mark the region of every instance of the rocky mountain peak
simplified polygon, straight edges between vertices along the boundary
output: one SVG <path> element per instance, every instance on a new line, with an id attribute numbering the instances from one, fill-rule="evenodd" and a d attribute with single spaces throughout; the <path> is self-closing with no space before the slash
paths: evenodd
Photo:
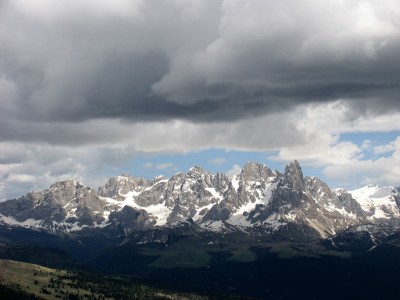
<path id="1" fill-rule="evenodd" d="M 346 189 L 342 188 L 338 188 L 331 190 L 338 196 L 342 195 L 343 194 L 348 193 Z"/>
<path id="2" fill-rule="evenodd" d="M 154 176 L 153 183 L 154 184 L 162 180 L 163 180 L 167 179 L 162 175 L 159 175 L 155 177 Z"/>
<path id="3" fill-rule="evenodd" d="M 200 166 L 195 166 L 190 168 L 186 175 L 191 176 L 195 176 L 195 177 L 199 175 L 208 174 L 209 174 L 209 172 L 205 170 Z"/>
<path id="4" fill-rule="evenodd" d="M 305 190 L 314 197 L 317 198 L 321 198 L 332 199 L 336 197 L 337 195 L 334 191 L 330 189 L 328 185 L 320 179 L 316 177 L 311 177 L 305 176 L 304 179 L 305 186 Z"/>
<path id="5" fill-rule="evenodd" d="M 71 189 L 76 189 L 84 187 L 83 183 L 73 180 L 62 180 L 52 184 L 49 189 L 51 190 L 62 189 L 60 190 Z"/>
<path id="6" fill-rule="evenodd" d="M 386 224 L 394 218 L 400 218 L 400 189 L 371 186 L 350 192 L 330 189 L 328 185 L 316 177 L 303 177 L 302 169 L 296 160 L 285 167 L 285 173 L 274 172 L 263 164 L 252 162 L 246 163 L 238 175 L 228 177 L 222 173 L 212 174 L 198 166 L 192 168 L 186 173 L 178 173 L 168 179 L 158 177 L 151 181 L 126 174 L 110 178 L 107 183 L 96 191 L 74 180 L 65 180 L 54 183 L 49 189 L 30 193 L 25 196 L 0 203 L 0 223 L 11 222 L 57 232 L 77 230 L 84 228 L 113 228 L 127 232 L 171 225 L 191 217 L 196 224 L 206 229 L 227 226 L 245 231 L 257 226 L 265 227 L 268 232 L 273 232 L 293 226 L 302 232 L 306 230 L 308 235 L 326 237 L 345 230 L 351 226 L 359 226 L 370 223 Z"/>
<path id="7" fill-rule="evenodd" d="M 81 184 L 83 183 L 72 180 L 63 180 L 52 184 L 48 190 L 42 192 L 40 197 L 43 198 L 44 203 L 51 203 L 55 204 L 64 205 L 75 199 L 80 195 L 88 191 L 90 192 L 92 189 Z"/>
<path id="8" fill-rule="evenodd" d="M 276 175 L 273 171 L 263 164 L 252 162 L 247 162 L 243 168 L 240 174 L 241 179 L 245 181 L 266 181 L 271 177 L 276 177 Z"/>
<path id="9" fill-rule="evenodd" d="M 396 202 L 398 207 L 400 208 L 400 187 L 395 187 L 393 191 L 393 196 Z"/>
<path id="10" fill-rule="evenodd" d="M 126 194 L 131 191 L 135 191 L 140 190 L 148 186 L 149 182 L 145 179 L 132 176 L 125 174 L 115 177 L 111 177 L 106 184 L 98 189 L 98 193 L 100 196 L 118 199 L 123 199 L 122 195 Z"/>
<path id="11" fill-rule="evenodd" d="M 74 224 L 79 224 L 76 226 L 91 226 L 95 223 L 104 221 L 103 213 L 105 205 L 105 202 L 101 200 L 93 189 L 73 180 L 64 180 L 52 184 L 49 189 L 30 193 L 17 199 L 13 199 L 0 204 L 0 211 L 3 216 L 10 217 L 19 222 L 25 223 L 25 226 L 37 226 L 54 232 L 59 231 L 69 230 L 75 226 Z"/>
<path id="12" fill-rule="evenodd" d="M 302 170 L 297 160 L 295 160 L 289 164 L 285 169 L 284 177 L 284 181 L 290 188 L 291 189 L 298 192 L 303 192 L 305 189 L 304 180 Z"/>

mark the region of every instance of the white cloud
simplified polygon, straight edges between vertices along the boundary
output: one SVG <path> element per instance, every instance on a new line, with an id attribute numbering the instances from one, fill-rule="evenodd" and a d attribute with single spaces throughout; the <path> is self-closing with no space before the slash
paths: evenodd
<path id="1" fill-rule="evenodd" d="M 10 175 L 6 177 L 7 181 L 11 181 L 17 183 L 27 183 L 32 182 L 35 180 L 35 176 L 27 174 L 10 174 Z"/>
<path id="2" fill-rule="evenodd" d="M 390 143 L 389 144 L 376 146 L 373 149 L 373 153 L 378 155 L 380 154 L 384 154 L 395 151 L 396 149 L 395 141 L 394 141 Z"/>
<path id="3" fill-rule="evenodd" d="M 277 160 L 289 161 L 297 159 L 308 165 L 321 166 L 328 164 L 344 164 L 349 162 L 354 158 L 360 155 L 361 149 L 354 143 L 347 141 L 343 142 L 339 141 L 340 134 L 354 130 L 353 121 L 347 120 L 347 108 L 345 103 L 341 101 L 337 101 L 326 105 L 309 105 L 298 108 L 291 116 L 292 122 L 296 124 L 296 130 L 305 136 L 304 142 L 290 147 L 282 147 L 279 151 L 278 155 L 270 158 Z"/>
<path id="4" fill-rule="evenodd" d="M 400 113 L 391 113 L 384 115 L 368 115 L 360 116 L 356 119 L 348 117 L 349 109 L 345 101 L 337 101 L 327 105 L 311 105 L 298 108 L 292 116 L 302 116 L 297 125 L 297 130 L 305 135 L 305 142 L 291 147 L 284 147 L 278 151 L 277 155 L 269 158 L 274 160 L 287 161 L 298 159 L 304 165 L 322 168 L 324 174 L 330 182 L 335 182 L 336 186 L 357 187 L 363 184 L 377 183 L 385 185 L 400 185 L 400 133 L 396 140 L 383 145 L 372 145 L 371 140 L 364 140 L 360 146 L 351 141 L 341 141 L 341 134 L 363 132 L 383 132 L 400 130 L 398 122 L 393 121 L 400 118 Z M 379 157 L 371 158 L 364 151 L 370 151 Z M 386 154 L 390 152 L 394 153 L 387 157 L 381 157 L 380 154 Z"/>
<path id="5" fill-rule="evenodd" d="M 233 165 L 231 170 L 227 171 L 225 174 L 229 177 L 236 175 L 240 173 L 242 169 L 239 165 Z"/>
<path id="6" fill-rule="evenodd" d="M 364 140 L 361 146 L 361 149 L 364 150 L 369 150 L 372 146 L 372 141 L 370 140 Z"/>
<path id="7" fill-rule="evenodd" d="M 147 162 L 142 165 L 143 168 L 148 169 L 160 170 L 173 169 L 174 165 L 173 163 L 159 163 L 155 164 L 150 162 Z"/>
<path id="8" fill-rule="evenodd" d="M 118 175 L 120 168 L 127 165 L 132 159 L 144 153 L 180 153 L 214 148 L 253 151 L 277 151 L 277 155 L 272 159 L 283 161 L 299 160 L 302 165 L 323 168 L 325 174 L 329 180 L 355 186 L 364 182 L 390 183 L 399 185 L 397 162 L 400 146 L 400 138 L 384 145 L 371 145 L 366 142 L 358 145 L 351 141 L 342 141 L 340 134 L 362 131 L 376 131 L 396 130 L 399 122 L 392 122 L 395 118 L 400 119 L 399 115 L 392 114 L 363 116 L 356 119 L 348 117 L 349 109 L 346 102 L 339 101 L 324 105 L 308 105 L 299 107 L 295 110 L 250 119 L 208 124 L 178 120 L 165 122 L 129 123 L 112 120 L 101 120 L 85 122 L 80 124 L 52 124 L 52 130 L 44 132 L 48 136 L 54 133 L 54 145 L 44 143 L 40 141 L 20 142 L 0 142 L 0 180 L 3 186 L 0 198 L 25 194 L 29 190 L 48 187 L 52 182 L 65 178 L 73 178 L 95 187 L 104 183 L 106 178 L 112 176 L 110 169 Z M 142 167 L 157 170 L 175 169 L 174 161 L 162 163 L 147 162 Z M 30 126 L 23 124 L 20 131 L 28 135 L 36 130 L 34 125 Z M 372 151 L 379 156 L 374 158 L 365 157 L 365 151 Z M 225 163 L 224 158 L 217 158 L 209 163 Z M 392 156 L 385 158 L 379 158 L 380 154 L 386 154 L 393 150 Z M 16 135 L 20 130 L 17 123 L 13 128 Z M 232 174 L 241 167 L 237 166 L 227 173 Z M 374 126 L 378 122 L 386 126 Z M 58 134 L 63 129 L 63 135 Z"/>
<path id="9" fill-rule="evenodd" d="M 95 148 L 83 146 L 76 147 L 30 144 L 26 143 L 4 142 L 0 144 L 0 182 L 3 187 L 0 191 L 0 199 L 20 196 L 32 190 L 42 189 L 47 188 L 50 184 L 63 179 L 72 179 L 81 181 L 90 186 L 95 187 L 102 185 L 111 174 L 104 174 L 104 169 L 115 168 L 119 169 L 129 161 L 135 155 L 127 146 L 117 145 L 97 145 Z M 12 149 L 15 155 L 10 154 Z"/>
<path id="10" fill-rule="evenodd" d="M 380 158 L 373 160 L 374 159 L 362 160 L 355 160 L 348 164 L 342 165 L 329 165 L 325 167 L 323 171 L 325 175 L 332 180 L 335 180 L 340 185 L 354 188 L 362 185 L 373 184 L 378 184 L 390 186 L 400 186 L 400 160 L 398 156 L 394 155 L 393 156 Z"/>
<path id="11" fill-rule="evenodd" d="M 210 164 L 218 166 L 223 164 L 227 161 L 226 160 L 225 158 L 215 158 L 213 159 L 212 159 L 208 161 Z"/>
<path id="12" fill-rule="evenodd" d="M 346 164 L 351 162 L 355 159 L 362 159 L 362 151 L 369 149 L 371 141 L 366 140 L 359 146 L 351 141 L 340 141 L 340 134 L 363 132 L 383 132 L 400 130 L 399 122 L 393 121 L 400 118 L 400 113 L 390 113 L 382 115 L 363 115 L 356 118 L 349 117 L 350 109 L 347 102 L 340 100 L 328 104 L 308 105 L 297 108 L 291 115 L 291 122 L 295 124 L 296 132 L 300 132 L 305 135 L 303 142 L 289 147 L 282 147 L 278 155 L 273 159 L 290 160 L 295 158 L 318 165 L 333 164 Z M 374 149 L 382 150 L 394 146 L 388 145 L 376 146 Z"/>
<path id="13" fill-rule="evenodd" d="M 148 169 L 153 169 L 154 168 L 154 164 L 150 162 L 146 162 L 148 163 L 144 163 L 142 166 L 143 168 Z"/>

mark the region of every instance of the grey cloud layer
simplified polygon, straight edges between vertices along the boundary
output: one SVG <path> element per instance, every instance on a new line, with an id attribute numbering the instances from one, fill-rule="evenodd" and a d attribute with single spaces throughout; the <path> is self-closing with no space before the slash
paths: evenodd
<path id="1" fill-rule="evenodd" d="M 80 1 L 34 1 L 17 0 L 1 2 L 0 23 L 0 92 L 4 115 L 11 119 L 38 121 L 57 121 L 74 122 L 103 118 L 120 118 L 135 122 L 153 120 L 186 119 L 194 122 L 232 120 L 288 109 L 301 103 L 331 101 L 343 98 L 356 106 L 356 111 L 367 112 L 378 106 L 383 113 L 388 109 L 399 109 L 400 81 L 400 8 L 397 1 L 275 1 L 189 1 L 167 0 L 139 1 Z M 1 131 L 2 138 L 7 139 L 7 132 Z"/>
<path id="2" fill-rule="evenodd" d="M 278 150 L 280 159 L 289 160 L 296 158 L 319 165 L 345 165 L 361 152 L 357 145 L 337 141 L 342 132 L 399 131 L 398 118 L 400 110 L 400 2 L 396 0 L 323 0 L 103 0 L 0 0 L 0 197 L 23 194 L 28 189 L 42 188 L 60 178 L 89 178 L 94 185 L 110 175 L 102 173 L 108 168 L 127 164 L 134 156 L 146 153 L 176 152 L 212 148 L 221 148 L 257 151 Z M 398 164 L 396 158 L 385 163 L 385 171 Z"/>

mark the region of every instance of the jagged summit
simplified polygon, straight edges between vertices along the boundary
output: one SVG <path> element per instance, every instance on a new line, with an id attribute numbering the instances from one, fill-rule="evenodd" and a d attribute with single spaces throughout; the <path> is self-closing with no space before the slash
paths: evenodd
<path id="1" fill-rule="evenodd" d="M 115 177 L 111 177 L 108 181 L 104 186 L 98 188 L 98 194 L 103 197 L 108 197 L 118 199 L 123 199 L 125 194 L 134 191 L 141 190 L 149 185 L 149 181 L 143 178 L 137 177 L 132 176 L 127 174 L 125 174 Z"/>
<path id="2" fill-rule="evenodd" d="M 25 227 L 31 227 L 46 228 L 51 231 L 67 231 L 99 223 L 105 220 L 103 214 L 105 204 L 92 188 L 84 186 L 82 183 L 71 180 L 62 180 L 51 185 L 49 189 L 42 191 L 32 192 L 17 199 L 10 200 L 0 203 L 0 217 L 5 223 L 5 218 L 12 224 L 20 224 Z"/>
<path id="3" fill-rule="evenodd" d="M 82 182 L 73 180 L 62 180 L 57 182 L 56 182 L 51 185 L 50 188 L 51 189 L 56 189 L 58 188 L 63 189 L 67 189 L 70 187 L 80 188 L 84 186 L 84 185 Z"/>
<path id="4" fill-rule="evenodd" d="M 187 173 L 191 173 L 204 174 L 209 173 L 200 166 L 193 166 L 195 167 L 191 167 Z"/>
<path id="5" fill-rule="evenodd" d="M 273 171 L 263 164 L 252 162 L 247 162 L 243 168 L 240 174 L 240 175 L 244 180 L 253 181 L 261 181 L 266 180 L 266 179 L 271 177 L 275 177 L 276 175 Z"/>
<path id="6" fill-rule="evenodd" d="M 304 180 L 302 170 L 297 160 L 295 160 L 289 164 L 285 169 L 284 177 L 285 183 L 287 183 L 291 189 L 296 191 L 299 192 L 303 192 L 304 190 Z"/>
<path id="7" fill-rule="evenodd" d="M 277 235 L 290 237 L 301 236 L 319 238 L 331 237 L 350 228 L 374 224 L 379 227 L 385 224 L 400 227 L 400 189 L 369 186 L 350 192 L 340 189 L 333 190 L 319 178 L 304 176 L 299 163 L 295 160 L 285 167 L 284 173 L 273 171 L 264 164 L 248 161 L 237 175 L 229 177 L 222 173 L 212 174 L 198 166 L 192 167 L 185 173 L 179 173 L 169 178 L 159 177 L 149 180 L 125 174 L 111 178 L 102 186 L 97 191 L 73 180 L 64 180 L 52 184 L 49 189 L 30 193 L 17 199 L 13 199 L 0 203 L 0 223 L 11 226 L 19 226 L 49 231 L 55 233 L 80 231 L 84 229 L 101 230 L 123 230 L 127 232 L 145 231 L 153 228 L 172 227 L 189 219 L 205 231 L 221 231 L 238 230 L 250 233 L 257 228 L 263 228 L 264 234 Z"/>

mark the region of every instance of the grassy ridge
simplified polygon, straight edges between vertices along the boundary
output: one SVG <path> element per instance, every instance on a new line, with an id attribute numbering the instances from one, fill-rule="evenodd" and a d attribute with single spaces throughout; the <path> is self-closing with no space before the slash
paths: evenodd
<path id="1" fill-rule="evenodd" d="M 34 264 L 10 260 L 0 259 L 0 299 L 66 299 L 70 300 L 81 299 L 99 299 L 103 300 L 120 299 L 161 299 L 192 300 L 215 299 L 250 299 L 246 297 L 239 297 L 221 294 L 203 295 L 190 292 L 178 292 L 162 288 L 159 288 L 138 282 L 131 278 L 127 277 L 105 276 L 97 273 L 77 273 L 69 271 L 49 268 Z"/>
<path id="2" fill-rule="evenodd" d="M 17 290 L 22 291 L 29 295 L 33 295 L 31 299 L 128 299 L 207 299 L 207 297 L 193 294 L 182 294 L 155 288 L 141 284 L 132 284 L 121 278 L 104 276 L 91 274 L 79 274 L 63 270 L 53 269 L 33 264 L 9 260 L 0 260 L 0 281 L 1 285 Z"/>
<path id="3" fill-rule="evenodd" d="M 0 284 L 19 289 L 29 294 L 32 294 L 39 298 L 46 299 L 54 299 L 75 298 L 69 295 L 80 295 L 88 299 L 111 299 L 99 293 L 94 293 L 87 289 L 84 288 L 76 289 L 76 274 L 67 271 L 48 268 L 39 265 L 9 260 L 0 260 Z"/>

